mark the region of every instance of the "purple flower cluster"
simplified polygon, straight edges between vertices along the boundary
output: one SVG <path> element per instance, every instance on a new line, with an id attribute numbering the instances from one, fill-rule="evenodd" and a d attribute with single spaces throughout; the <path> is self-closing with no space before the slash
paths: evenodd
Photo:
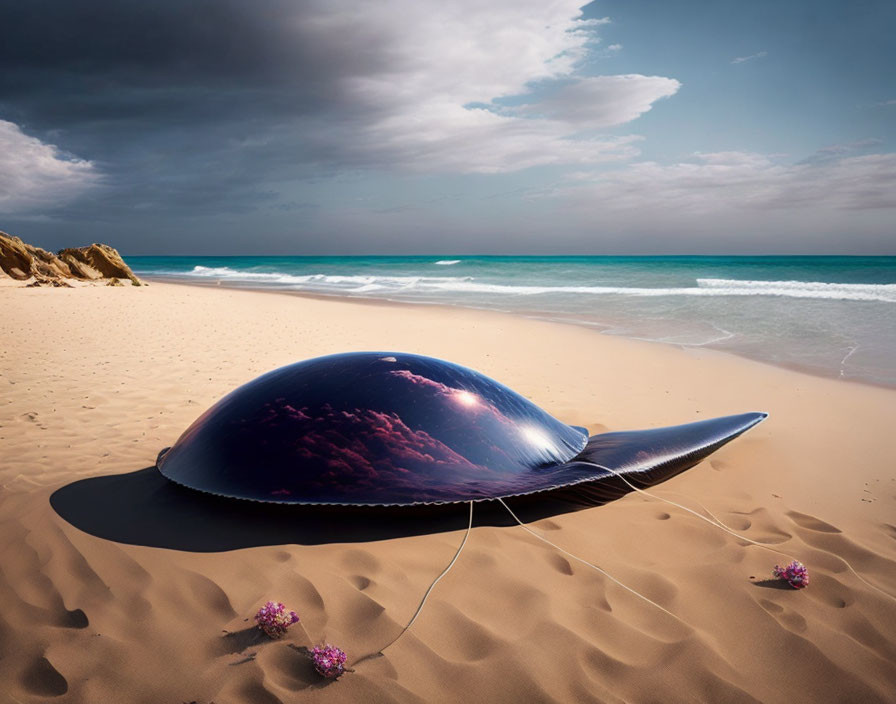
<path id="1" fill-rule="evenodd" d="M 800 561 L 794 561 L 784 567 L 775 566 L 773 573 L 775 577 L 787 581 L 794 589 L 801 589 L 809 585 L 809 577 L 807 568 Z"/>
<path id="2" fill-rule="evenodd" d="M 276 639 L 281 637 L 291 625 L 299 621 L 299 617 L 294 611 L 290 611 L 286 609 L 285 605 L 279 602 L 273 602 L 269 601 L 264 606 L 260 608 L 255 617 L 258 627 L 264 631 L 269 637 Z"/>
<path id="3" fill-rule="evenodd" d="M 339 648 L 327 644 L 327 645 L 314 647 L 311 652 L 311 656 L 315 670 L 323 677 L 330 679 L 336 679 L 345 672 L 345 664 L 347 657 L 345 653 Z"/>

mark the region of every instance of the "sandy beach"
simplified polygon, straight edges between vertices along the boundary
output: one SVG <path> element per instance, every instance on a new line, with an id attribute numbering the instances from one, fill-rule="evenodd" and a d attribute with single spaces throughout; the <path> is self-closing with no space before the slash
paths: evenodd
<path id="1" fill-rule="evenodd" d="M 152 283 L 149 287 L 0 288 L 0 702 L 171 703 L 318 702 L 887 702 L 896 688 L 896 390 L 802 374 L 721 353 L 604 336 L 584 328 L 448 307 L 374 304 L 221 288 Z M 199 414 L 233 388 L 279 366 L 319 355 L 354 350 L 395 350 L 441 357 L 478 370 L 518 391 L 562 421 L 598 432 L 670 425 L 746 411 L 767 411 L 771 417 L 703 462 L 651 491 L 701 513 L 706 509 L 739 533 L 793 556 L 808 566 L 812 584 L 802 592 L 768 583 L 773 566 L 788 559 L 742 541 L 675 507 L 635 493 L 609 504 L 543 517 L 530 526 L 567 550 L 589 560 L 674 614 L 674 618 L 511 525 L 476 525 L 455 568 L 438 584 L 414 628 L 381 657 L 365 660 L 336 682 L 322 683 L 296 648 L 329 641 L 347 651 L 350 664 L 386 645 L 409 619 L 426 588 L 453 555 L 463 535 L 467 507 L 445 514 L 437 532 L 412 526 L 421 517 L 411 513 L 393 535 L 356 517 L 347 531 L 323 514 L 295 522 L 287 512 L 214 501 L 170 486 L 154 469 L 155 459 Z M 265 641 L 253 627 L 253 614 L 267 599 L 284 602 L 302 617 L 282 641 Z"/>

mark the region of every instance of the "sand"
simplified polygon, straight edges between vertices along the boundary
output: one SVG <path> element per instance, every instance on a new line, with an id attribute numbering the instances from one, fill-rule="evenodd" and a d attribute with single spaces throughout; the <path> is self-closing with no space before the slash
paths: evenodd
<path id="1" fill-rule="evenodd" d="M 598 702 L 892 702 L 896 688 L 896 602 L 847 570 L 844 559 L 878 589 L 896 595 L 896 391 L 806 375 L 718 353 L 607 337 L 585 329 L 495 314 L 437 307 L 376 305 L 266 293 L 154 283 L 146 288 L 0 289 L 0 702 L 166 703 L 335 701 Z M 439 356 L 478 369 L 524 394 L 560 419 L 596 432 L 661 426 L 743 411 L 768 410 L 770 418 L 692 469 L 653 490 L 700 512 L 702 504 L 735 530 L 805 561 L 812 577 L 808 590 L 780 589 L 766 582 L 775 563 L 787 559 L 727 535 L 681 509 L 635 494 L 602 506 L 543 517 L 530 525 L 567 550 L 589 559 L 674 614 L 674 618 L 511 525 L 476 525 L 455 568 L 438 584 L 417 623 L 385 656 L 367 660 L 335 683 L 321 684 L 298 649 L 326 640 L 346 649 L 351 663 L 390 641 L 411 616 L 424 590 L 450 559 L 463 535 L 466 507 L 447 515 L 434 533 L 418 515 L 386 526 L 324 516 L 295 521 L 281 511 L 225 505 L 174 489 L 152 469 L 157 454 L 223 393 L 269 369 L 319 354 L 363 349 L 396 350 Z M 264 641 L 251 626 L 253 613 L 268 599 L 282 600 L 303 618 L 281 642 Z"/>

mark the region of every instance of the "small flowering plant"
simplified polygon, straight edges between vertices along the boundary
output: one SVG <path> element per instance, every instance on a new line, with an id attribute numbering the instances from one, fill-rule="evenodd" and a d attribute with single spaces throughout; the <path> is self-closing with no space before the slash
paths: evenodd
<path id="1" fill-rule="evenodd" d="M 777 578 L 787 581 L 793 588 L 798 589 L 805 588 L 809 583 L 809 577 L 807 568 L 800 561 L 794 561 L 784 567 L 776 565 L 773 571 L 773 575 Z"/>
<path id="2" fill-rule="evenodd" d="M 300 620 L 297 614 L 293 611 L 287 610 L 284 603 L 268 601 L 265 605 L 261 607 L 255 616 L 258 627 L 266 633 L 270 638 L 277 639 L 283 636 L 289 627 Z"/>
<path id="3" fill-rule="evenodd" d="M 345 664 L 347 657 L 344 651 L 332 645 L 327 644 L 322 646 L 316 646 L 309 652 L 315 669 L 322 677 L 329 679 L 336 679 L 346 671 Z"/>

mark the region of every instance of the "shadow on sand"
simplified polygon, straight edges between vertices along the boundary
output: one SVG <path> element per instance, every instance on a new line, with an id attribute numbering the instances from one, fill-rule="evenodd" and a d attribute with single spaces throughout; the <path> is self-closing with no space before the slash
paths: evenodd
<path id="1" fill-rule="evenodd" d="M 781 579 L 775 578 L 773 579 L 766 579 L 753 582 L 754 586 L 770 589 L 789 591 L 797 591 L 789 583 Z"/>
<path id="2" fill-rule="evenodd" d="M 345 542 L 365 542 L 464 529 L 469 518 L 467 504 L 432 506 L 378 507 L 307 506 L 258 503 L 218 497 L 187 489 L 165 479 L 154 466 L 134 472 L 79 480 L 58 489 L 50 496 L 50 504 L 59 516 L 77 528 L 94 536 L 122 543 L 195 552 L 214 552 L 269 545 L 296 544 L 306 545 Z M 598 505 L 624 494 L 624 487 L 605 480 L 598 485 L 585 485 L 506 500 L 525 523 Z M 495 501 L 477 502 L 474 511 L 474 525 L 510 526 L 515 524 L 504 508 Z"/>

